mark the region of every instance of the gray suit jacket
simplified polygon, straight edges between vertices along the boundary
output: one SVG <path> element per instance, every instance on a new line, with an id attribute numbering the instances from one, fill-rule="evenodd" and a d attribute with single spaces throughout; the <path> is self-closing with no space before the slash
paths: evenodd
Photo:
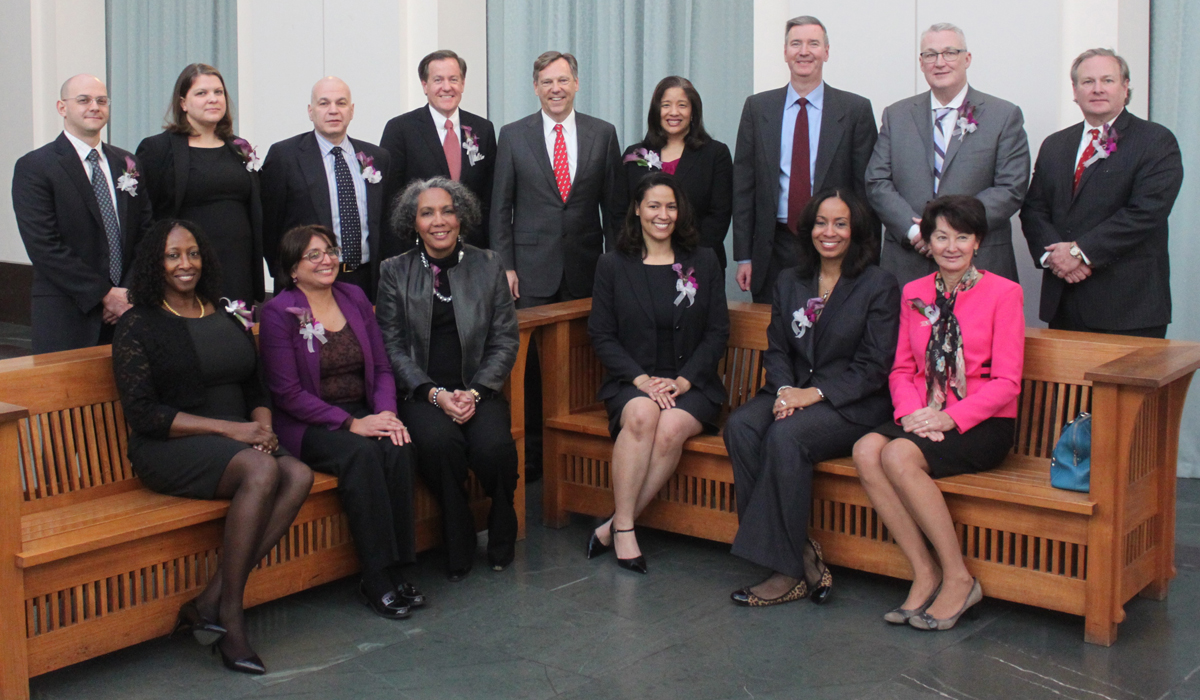
<path id="1" fill-rule="evenodd" d="M 540 111 L 501 128 L 495 167 L 489 236 L 492 248 L 498 252 L 506 270 L 515 270 L 519 277 L 521 294 L 536 297 L 555 296 L 565 276 L 566 291 L 574 298 L 591 297 L 596 265 L 605 245 L 612 250 L 622 220 L 626 186 L 615 128 L 608 122 L 577 112 L 575 118 L 578 131 L 578 163 L 567 202 L 560 197 L 542 129 L 542 119 Z"/>
<path id="2" fill-rule="evenodd" d="M 1030 181 L 1030 155 L 1020 107 L 969 87 L 965 101 L 975 107 L 976 131 L 960 138 L 957 128 L 949 140 L 938 195 L 973 195 L 985 205 L 989 229 L 976 258 L 976 266 L 1018 282 L 1013 248 L 1011 218 L 1019 210 Z M 915 217 L 920 217 L 926 204 L 935 197 L 933 189 L 933 117 L 929 90 L 885 108 L 880 133 L 866 173 L 868 201 L 885 226 L 881 266 L 895 274 L 901 286 L 937 270 L 934 262 L 914 250 L 906 237 Z"/>
<path id="3" fill-rule="evenodd" d="M 752 260 L 751 292 L 758 294 L 764 287 L 773 244 L 780 196 L 780 167 L 781 135 L 787 86 L 749 96 L 745 102 L 738 130 L 734 163 L 733 258 L 737 261 Z M 865 196 L 864 175 L 877 135 L 873 111 L 869 99 L 834 88 L 826 83 L 822 119 L 813 182 L 813 193 L 830 188 L 846 188 L 861 196 Z"/>

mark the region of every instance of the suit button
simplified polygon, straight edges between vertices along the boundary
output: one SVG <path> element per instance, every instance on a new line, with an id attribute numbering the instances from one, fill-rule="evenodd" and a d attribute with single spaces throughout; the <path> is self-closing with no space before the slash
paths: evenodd
<path id="1" fill-rule="evenodd" d="M 681 325 L 676 325 L 675 328 L 677 331 L 681 329 Z"/>
<path id="2" fill-rule="evenodd" d="M 679 355 L 678 358 L 678 360 L 682 361 L 684 358 L 684 356 L 683 355 Z"/>

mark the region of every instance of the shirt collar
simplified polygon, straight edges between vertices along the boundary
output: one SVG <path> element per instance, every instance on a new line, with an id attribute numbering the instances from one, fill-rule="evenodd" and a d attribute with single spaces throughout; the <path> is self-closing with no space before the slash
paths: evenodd
<path id="1" fill-rule="evenodd" d="M 323 158 L 328 156 L 330 152 L 335 145 L 314 129 L 314 136 L 315 136 Z M 342 143 L 337 145 L 342 147 L 343 151 L 349 151 L 352 155 L 354 151 L 353 145 L 349 141 L 348 135 L 343 138 Z"/>
<path id="2" fill-rule="evenodd" d="M 950 108 L 957 109 L 961 107 L 965 100 L 969 89 L 969 84 L 964 86 L 956 96 L 947 104 L 943 105 L 939 103 L 932 90 L 930 92 L 931 109 L 935 111 L 942 108 Z"/>
<path id="3" fill-rule="evenodd" d="M 101 159 L 106 160 L 103 149 L 103 142 L 94 147 L 84 142 L 80 139 L 64 129 L 63 133 L 68 139 L 77 152 L 79 156 L 82 160 L 86 160 L 90 152 L 94 148 L 98 151 Z"/>
<path id="4" fill-rule="evenodd" d="M 560 123 L 563 125 L 564 136 L 570 133 L 575 133 L 575 113 L 573 109 L 568 116 Z M 542 117 L 543 127 L 544 132 L 548 134 L 553 133 L 554 127 L 558 124 L 542 110 L 540 113 Z"/>
<path id="5" fill-rule="evenodd" d="M 823 109 L 824 85 L 822 81 L 818 86 L 805 96 L 809 104 L 819 111 Z M 787 87 L 785 110 L 794 104 L 801 98 L 795 90 L 793 86 L 789 83 Z"/>
<path id="6" fill-rule="evenodd" d="M 439 129 L 443 129 L 447 118 L 438 111 L 429 103 L 428 108 L 435 125 Z M 457 107 L 449 118 L 453 125 L 456 132 L 460 129 L 460 112 Z"/>

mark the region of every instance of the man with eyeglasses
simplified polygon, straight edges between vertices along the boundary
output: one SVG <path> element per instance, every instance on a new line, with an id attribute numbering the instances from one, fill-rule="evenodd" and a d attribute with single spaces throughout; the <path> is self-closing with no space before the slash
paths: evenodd
<path id="1" fill-rule="evenodd" d="M 896 275 L 901 285 L 937 270 L 919 231 L 920 215 L 929 201 L 942 195 L 967 195 L 977 197 L 986 207 L 989 229 L 975 259 L 976 267 L 1018 281 L 1013 249 L 1011 218 L 1018 212 L 1029 184 L 1030 156 L 1021 109 L 1009 102 L 981 92 L 968 85 L 967 72 L 972 60 L 962 30 L 949 23 L 931 25 L 921 36 L 919 65 L 931 90 L 886 107 L 866 178 L 869 202 L 885 226 L 881 265 Z"/>
<path id="2" fill-rule="evenodd" d="M 287 270 L 277 270 L 278 243 L 287 231 L 302 225 L 322 225 L 334 233 L 340 249 L 338 280 L 358 285 L 374 301 L 383 244 L 385 194 L 390 174 L 390 154 L 380 146 L 346 136 L 355 113 L 349 86 L 339 78 L 330 76 L 318 80 L 311 92 L 308 113 L 314 129 L 273 144 L 269 150 L 261 171 L 264 241 L 264 250 L 278 289 Z"/>
<path id="3" fill-rule="evenodd" d="M 152 212 L 149 198 L 140 182 L 139 164 L 130 152 L 102 143 L 101 136 L 109 118 L 109 100 L 105 84 L 92 75 L 77 75 L 64 82 L 56 108 L 64 121 L 64 132 L 54 141 L 21 157 L 13 168 L 12 197 L 18 228 L 33 268 L 31 315 L 33 353 L 44 353 L 111 343 L 115 323 L 130 306 L 124 285 L 139 241 L 151 226 Z"/>

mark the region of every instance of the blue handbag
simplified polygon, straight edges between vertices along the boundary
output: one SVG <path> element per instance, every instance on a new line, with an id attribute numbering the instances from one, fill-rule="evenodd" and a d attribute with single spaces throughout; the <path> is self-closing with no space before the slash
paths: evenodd
<path id="1" fill-rule="evenodd" d="M 1091 418 L 1090 413 L 1081 413 L 1065 426 L 1052 454 L 1051 465 L 1051 485 L 1056 488 L 1084 492 L 1088 492 L 1090 488 L 1090 464 Z"/>

